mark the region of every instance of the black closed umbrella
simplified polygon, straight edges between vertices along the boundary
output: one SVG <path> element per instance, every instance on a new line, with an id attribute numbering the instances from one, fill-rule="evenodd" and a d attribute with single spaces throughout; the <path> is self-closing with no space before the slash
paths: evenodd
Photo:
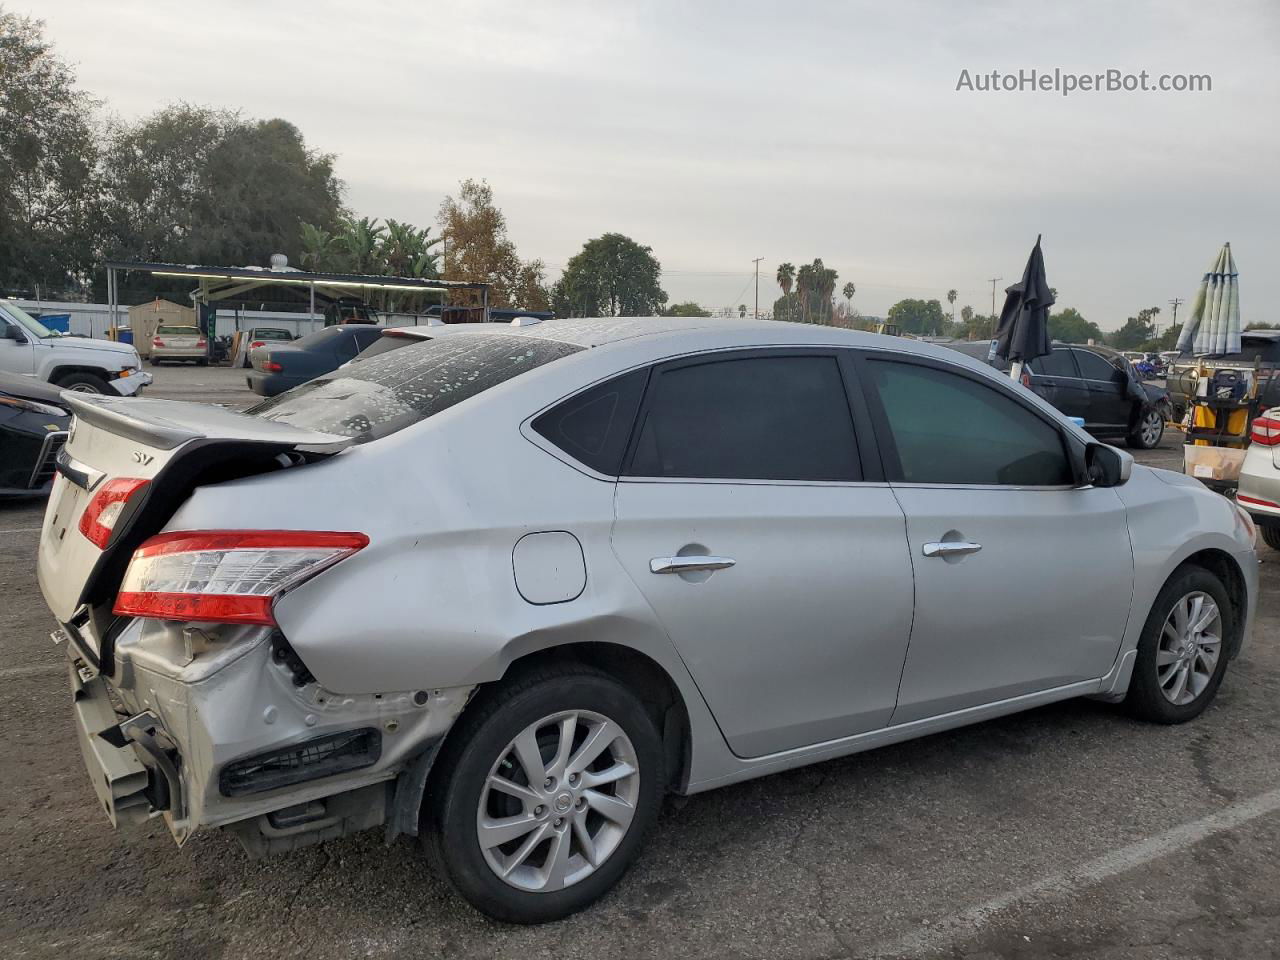
<path id="1" fill-rule="evenodd" d="M 1038 236 L 1025 268 L 1022 280 L 1006 288 L 1007 297 L 1001 313 L 996 333 L 996 356 L 1012 361 L 1011 377 L 1016 380 L 1020 378 L 1022 365 L 1026 362 L 1051 353 L 1051 343 L 1048 331 L 1049 308 L 1056 302 L 1048 283 Z"/>

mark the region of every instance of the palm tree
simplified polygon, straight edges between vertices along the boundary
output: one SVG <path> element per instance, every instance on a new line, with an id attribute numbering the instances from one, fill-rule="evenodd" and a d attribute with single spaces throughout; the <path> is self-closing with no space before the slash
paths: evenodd
<path id="1" fill-rule="evenodd" d="M 789 298 L 794 285 L 796 271 L 793 264 L 787 262 L 779 265 L 776 274 L 776 281 L 783 292 L 784 310 L 774 319 L 787 320 L 795 319 L 791 314 Z"/>
<path id="2" fill-rule="evenodd" d="M 747 308 L 745 304 L 740 304 L 738 310 L 740 318 L 744 318 L 747 312 Z"/>
<path id="3" fill-rule="evenodd" d="M 851 307 L 852 299 L 856 292 L 856 286 L 851 280 L 843 286 L 842 292 Z"/>
<path id="4" fill-rule="evenodd" d="M 952 323 L 954 323 L 955 317 L 954 304 L 957 298 L 957 290 L 951 289 L 947 292 L 946 297 L 950 306 L 950 319 Z"/>

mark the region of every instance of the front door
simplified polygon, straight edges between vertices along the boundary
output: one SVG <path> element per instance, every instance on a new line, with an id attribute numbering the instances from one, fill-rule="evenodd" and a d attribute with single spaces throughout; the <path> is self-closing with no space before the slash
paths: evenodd
<path id="1" fill-rule="evenodd" d="M 0 372 L 12 374 L 29 375 L 34 372 L 34 349 L 25 331 L 17 323 L 6 318 L 0 313 Z"/>
<path id="2" fill-rule="evenodd" d="M 885 483 L 866 483 L 839 361 L 832 353 L 766 350 L 677 361 L 655 369 L 642 408 L 632 454 L 617 487 L 613 550 L 681 654 L 734 753 L 755 757 L 884 727 L 892 716 L 911 623 L 913 588 L 902 511 Z"/>
<path id="3" fill-rule="evenodd" d="M 1115 661 L 1129 612 L 1133 567 L 1124 506 L 1115 490 L 1076 486 L 1060 427 L 1008 390 L 948 365 L 869 357 L 864 365 L 886 471 L 905 514 L 916 588 L 915 617 L 894 723 L 908 722 L 1103 676 Z"/>
<path id="4" fill-rule="evenodd" d="M 1099 355 L 1087 350 L 1074 350 L 1075 358 L 1089 392 L 1090 413 L 1088 419 L 1089 424 L 1104 432 L 1113 433 L 1122 432 L 1128 428 L 1132 405 L 1127 389 L 1129 375 Z"/>

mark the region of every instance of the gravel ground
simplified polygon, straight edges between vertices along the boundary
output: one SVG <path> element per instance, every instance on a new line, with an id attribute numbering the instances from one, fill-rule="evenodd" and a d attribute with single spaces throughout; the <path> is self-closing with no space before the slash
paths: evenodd
<path id="1" fill-rule="evenodd" d="M 1138 724 L 1105 704 L 1075 701 L 694 797 L 665 811 L 641 861 L 601 904 L 564 922 L 534 929 L 496 925 L 473 913 L 428 871 L 414 841 L 384 847 L 377 831 L 260 863 L 247 860 L 231 837 L 200 834 L 179 851 L 160 824 L 114 833 L 96 806 L 70 726 L 62 656 L 47 640 L 52 623 L 33 581 L 40 506 L 0 504 L 0 718 L 9 733 L 0 740 L 0 940 L 5 958 L 202 958 L 495 957 L 549 958 L 734 957 L 1143 958 L 1280 956 L 1280 765 L 1276 746 L 1280 659 L 1273 639 L 1280 624 L 1280 556 L 1263 546 L 1259 618 L 1250 649 L 1232 665 L 1217 701 L 1197 723 L 1170 728 Z M 161 368 L 149 395 L 246 405 L 252 397 L 230 369 Z M 1180 463 L 1176 437 L 1139 459 L 1167 467 Z"/>

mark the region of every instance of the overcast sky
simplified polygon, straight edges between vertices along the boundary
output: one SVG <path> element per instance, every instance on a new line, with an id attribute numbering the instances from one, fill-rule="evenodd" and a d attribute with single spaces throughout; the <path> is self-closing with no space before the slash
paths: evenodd
<path id="1" fill-rule="evenodd" d="M 333 152 L 355 213 L 433 225 L 439 202 L 465 176 L 489 179 L 522 256 L 543 258 L 552 277 L 586 239 L 617 230 L 654 249 L 672 300 L 695 299 L 710 307 L 752 302 L 751 259 L 761 256 L 760 300 L 772 303 L 776 264 L 820 258 L 857 286 L 855 307 L 877 316 L 902 297 L 943 298 L 955 286 L 962 304 L 991 310 L 991 278 L 1017 279 L 1038 232 L 1058 298 L 1109 330 L 1143 307 L 1190 295 L 1223 241 L 1231 241 L 1240 271 L 1244 322 L 1280 320 L 1280 4 L 1272 0 L 1059 3 L 562 2 L 206 2 L 175 5 L 135 0 L 4 0 L 9 9 L 43 18 L 59 53 L 77 65 L 81 85 L 128 119 L 177 100 L 287 118 L 319 149 Z M 1020 69 L 1210 74 L 1212 93 L 956 92 L 961 70 L 1015 72 Z"/>

